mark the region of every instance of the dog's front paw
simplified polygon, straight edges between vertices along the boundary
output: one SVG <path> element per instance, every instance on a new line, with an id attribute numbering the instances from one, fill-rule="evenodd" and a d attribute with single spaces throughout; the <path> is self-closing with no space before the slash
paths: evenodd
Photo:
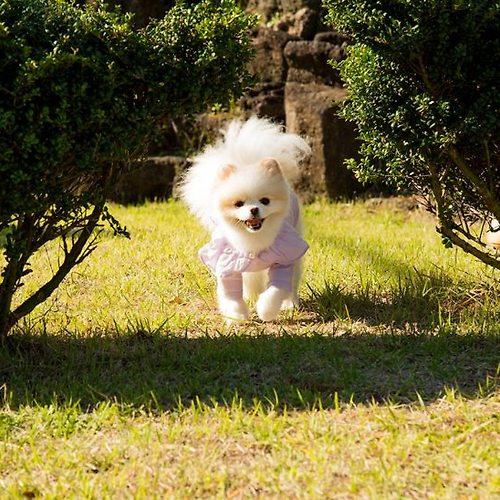
<path id="1" fill-rule="evenodd" d="M 298 296 L 294 295 L 293 296 L 289 296 L 284 299 L 280 309 L 283 311 L 288 311 L 299 308 L 299 300 Z"/>
<path id="2" fill-rule="evenodd" d="M 234 321 L 244 321 L 248 319 L 249 313 L 246 303 L 242 300 L 219 299 L 219 308 L 221 313 L 226 319 L 230 323 Z"/>
<path id="3" fill-rule="evenodd" d="M 284 300 L 290 293 L 274 286 L 271 286 L 259 296 L 256 306 L 258 317 L 263 321 L 272 321 L 277 317 L 281 309 Z"/>

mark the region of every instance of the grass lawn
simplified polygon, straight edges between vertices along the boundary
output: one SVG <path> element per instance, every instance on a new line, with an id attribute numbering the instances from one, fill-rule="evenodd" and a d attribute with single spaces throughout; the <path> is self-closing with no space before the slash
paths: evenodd
<path id="1" fill-rule="evenodd" d="M 0 347 L 0 497 L 188 498 L 193 497 L 358 498 L 500 498 L 500 275 L 456 250 L 446 250 L 440 243 L 431 218 L 418 210 L 405 210 L 404 203 L 371 201 L 351 204 L 316 203 L 305 208 L 306 235 L 311 247 L 306 258 L 302 308 L 269 325 L 256 320 L 228 328 L 216 312 L 214 281 L 195 255 L 208 236 L 179 204 L 171 202 L 132 207 L 112 207 L 112 213 L 131 231 L 131 241 L 105 233 L 98 249 L 73 273 L 48 302 L 36 310 Z M 51 273 L 59 256 L 55 247 L 36 257 L 25 294 Z"/>

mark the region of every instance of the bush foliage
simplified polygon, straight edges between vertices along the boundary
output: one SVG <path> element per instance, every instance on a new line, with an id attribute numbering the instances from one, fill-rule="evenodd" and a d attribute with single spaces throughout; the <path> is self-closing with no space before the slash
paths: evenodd
<path id="1" fill-rule="evenodd" d="M 340 65 L 342 75 L 348 87 L 349 95 L 342 112 L 345 117 L 357 124 L 362 144 L 362 160 L 350 164 L 362 181 L 382 181 L 423 196 L 429 209 L 438 216 L 438 230 L 447 246 L 456 245 L 492 266 L 500 269 L 500 258 L 484 245 L 482 236 L 492 219 L 500 219 L 500 59 L 500 3 L 492 0 L 326 0 L 330 21 L 339 29 L 352 37 L 354 43 L 349 52 L 349 57 Z"/>
<path id="2" fill-rule="evenodd" d="M 0 335 L 5 334 L 17 321 L 50 295 L 71 268 L 86 257 L 95 247 L 94 230 L 106 218 L 117 232 L 126 233 L 105 208 L 106 195 L 116 176 L 130 161 L 143 153 L 145 142 L 165 118 L 203 110 L 208 104 L 225 103 L 246 86 L 245 65 L 251 53 L 247 32 L 253 22 L 230 0 L 214 3 L 207 1 L 191 6 L 176 5 L 163 18 L 139 30 L 131 28 L 130 16 L 106 11 L 103 4 L 94 1 L 85 7 L 63 0 L 0 0 L 0 233 L 5 241 L 2 279 L 0 286 Z M 65 258 L 52 279 L 34 295 L 12 310 L 12 298 L 29 269 L 29 258 L 47 242 L 61 238 Z"/>

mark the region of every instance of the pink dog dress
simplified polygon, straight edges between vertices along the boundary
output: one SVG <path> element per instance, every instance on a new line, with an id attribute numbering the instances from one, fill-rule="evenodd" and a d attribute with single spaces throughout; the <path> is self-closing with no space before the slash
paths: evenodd
<path id="1" fill-rule="evenodd" d="M 203 263 L 209 267 L 216 277 L 226 297 L 235 300 L 242 300 L 242 273 L 261 271 L 269 268 L 269 286 L 273 285 L 284 290 L 292 291 L 293 264 L 303 256 L 309 247 L 305 240 L 295 230 L 299 215 L 299 209 L 297 197 L 291 192 L 290 197 L 290 208 L 287 216 L 284 221 L 276 238 L 271 246 L 257 254 L 240 252 L 232 247 L 230 243 L 218 229 L 214 231 L 211 241 L 200 249 L 198 254 Z"/>

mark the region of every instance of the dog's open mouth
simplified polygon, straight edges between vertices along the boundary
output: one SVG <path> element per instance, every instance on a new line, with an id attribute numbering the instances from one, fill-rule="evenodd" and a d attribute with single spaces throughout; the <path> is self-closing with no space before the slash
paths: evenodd
<path id="1" fill-rule="evenodd" d="M 254 231 L 258 231 L 262 227 L 264 220 L 263 218 L 251 218 L 253 219 L 248 219 L 244 221 L 245 224 L 249 230 Z"/>

